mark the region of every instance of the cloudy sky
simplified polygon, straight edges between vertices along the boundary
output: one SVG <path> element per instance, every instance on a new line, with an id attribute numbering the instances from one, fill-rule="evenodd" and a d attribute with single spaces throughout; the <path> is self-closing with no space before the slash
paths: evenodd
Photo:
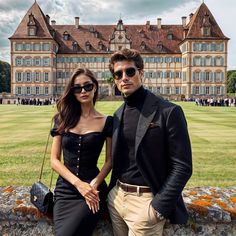
<path id="1" fill-rule="evenodd" d="M 74 24 L 74 17 L 79 15 L 81 24 L 116 24 L 121 15 L 124 24 L 143 24 L 148 20 L 150 20 L 151 24 L 156 24 L 156 19 L 160 17 L 162 20 L 162 24 L 181 24 L 181 16 L 188 16 L 192 12 L 194 13 L 203 0 L 117 0 L 66 0 L 37 0 L 37 1 L 45 15 L 47 14 L 59 24 Z M 9 42 L 8 38 L 13 34 L 24 15 L 34 2 L 34 0 L 26 0 L 22 1 L 18 0 L 0 0 L 0 60 L 10 62 L 10 55 Z M 233 26 L 236 4 L 236 0 L 206 0 L 204 1 L 214 16 L 217 22 L 225 35 L 231 39 L 229 42 L 228 59 L 228 69 L 236 69 L 236 27 Z"/>

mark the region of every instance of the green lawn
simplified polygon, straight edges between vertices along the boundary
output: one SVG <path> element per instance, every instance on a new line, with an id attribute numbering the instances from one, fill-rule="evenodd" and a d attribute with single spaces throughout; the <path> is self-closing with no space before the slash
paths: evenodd
<path id="1" fill-rule="evenodd" d="M 188 123 L 192 146 L 194 171 L 191 179 L 187 186 L 236 186 L 236 108 L 232 107 L 198 107 L 193 103 L 178 103 L 184 109 Z M 40 168 L 47 136 L 50 128 L 51 118 L 56 110 L 51 106 L 27 106 L 5 105 L 0 105 L 0 186 L 11 185 L 30 185 L 37 179 Z M 112 114 L 119 106 L 121 102 L 97 102 L 97 109 L 105 114 Z M 45 178 L 49 181 L 50 172 L 49 163 L 49 156 L 50 150 L 48 150 L 48 156 L 46 165 Z M 99 164 L 101 167 L 104 157 L 104 150 L 99 160 Z M 54 182 L 56 178 L 56 174 L 54 174 Z"/>

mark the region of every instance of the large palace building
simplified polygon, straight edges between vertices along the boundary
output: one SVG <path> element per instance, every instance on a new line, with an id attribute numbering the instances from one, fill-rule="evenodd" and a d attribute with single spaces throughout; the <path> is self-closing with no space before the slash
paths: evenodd
<path id="1" fill-rule="evenodd" d="M 109 58 L 113 52 L 125 48 L 132 48 L 140 51 L 144 60 L 145 69 L 144 78 L 144 86 L 156 94 L 173 99 L 203 97 L 217 97 L 224 96 L 226 92 L 228 38 L 223 33 L 206 4 L 202 3 L 195 13 L 189 14 L 189 19 L 182 17 L 182 25 L 163 25 L 161 18 L 157 18 L 156 24 L 151 24 L 149 20 L 143 25 L 125 25 L 121 19 L 114 25 L 80 25 L 80 17 L 75 17 L 75 25 L 59 25 L 47 15 L 45 17 L 36 0 L 24 17 L 13 35 L 9 38 L 11 43 L 11 67 L 12 95 L 16 97 L 30 97 L 41 98 L 58 97 L 62 92 L 69 78 L 77 67 L 87 67 L 94 72 L 100 83 L 100 97 L 113 94 L 118 95 L 118 90 L 107 81 L 111 75 L 108 68 Z"/>

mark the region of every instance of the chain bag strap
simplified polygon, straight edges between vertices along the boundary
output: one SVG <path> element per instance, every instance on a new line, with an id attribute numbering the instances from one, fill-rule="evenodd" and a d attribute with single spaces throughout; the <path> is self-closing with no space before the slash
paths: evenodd
<path id="1" fill-rule="evenodd" d="M 42 178 L 44 165 L 47 153 L 49 141 L 50 136 L 50 132 L 52 128 L 53 123 L 53 119 L 51 122 L 50 131 L 49 131 L 45 147 L 45 149 L 42 163 L 39 176 L 39 180 L 37 181 L 41 182 Z M 51 171 L 51 175 L 50 180 L 49 189 L 51 189 L 53 176 L 53 172 L 54 172 L 52 168 Z"/>
<path id="2" fill-rule="evenodd" d="M 52 215 L 53 209 L 53 194 L 50 189 L 51 189 L 52 182 L 53 176 L 53 169 L 51 172 L 51 176 L 49 188 L 44 184 L 43 184 L 41 180 L 42 178 L 43 170 L 47 152 L 50 135 L 50 130 L 49 132 L 44 153 L 43 160 L 40 171 L 39 179 L 38 182 L 34 183 L 31 188 L 30 191 L 30 199 L 32 204 L 37 207 L 39 211 L 45 214 L 47 214 Z M 53 120 L 52 120 L 51 124 L 51 128 L 52 128 Z"/>

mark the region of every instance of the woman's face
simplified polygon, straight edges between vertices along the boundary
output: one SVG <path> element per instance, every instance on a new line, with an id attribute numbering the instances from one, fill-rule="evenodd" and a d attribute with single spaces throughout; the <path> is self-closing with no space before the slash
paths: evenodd
<path id="1" fill-rule="evenodd" d="M 91 78 L 83 74 L 81 74 L 75 78 L 74 85 L 72 89 L 72 91 L 77 100 L 82 104 L 85 103 L 93 103 L 93 100 L 94 94 L 96 90 L 97 89 L 95 85 L 92 81 Z"/>

